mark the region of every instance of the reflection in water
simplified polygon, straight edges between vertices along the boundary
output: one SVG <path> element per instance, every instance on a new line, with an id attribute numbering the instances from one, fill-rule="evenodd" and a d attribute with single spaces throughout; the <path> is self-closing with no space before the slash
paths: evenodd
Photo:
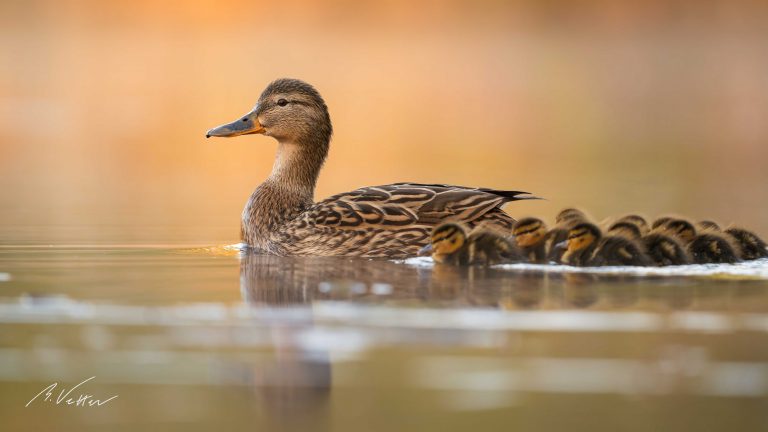
<path id="1" fill-rule="evenodd" d="M 460 268 L 432 265 L 428 260 L 403 263 L 329 258 L 281 258 L 245 254 L 239 260 L 218 251 L 82 250 L 44 248 L 2 252 L 4 298 L 0 299 L 0 319 L 5 337 L 0 338 L 0 391 L 2 419 L 18 418 L 18 395 L 38 392 L 45 382 L 75 383 L 96 374 L 100 391 L 119 394 L 126 411 L 102 411 L 105 424 L 176 422 L 210 419 L 207 429 L 235 423 L 258 430 L 367 430 L 367 423 L 387 425 L 380 430 L 400 430 L 391 413 L 413 411 L 470 425 L 473 413 L 499 409 L 519 424 L 528 413 L 557 412 L 550 418 L 567 419 L 577 395 L 581 406 L 599 412 L 589 430 L 598 430 L 618 408 L 626 419 L 645 419 L 649 408 L 658 411 L 658 422 L 673 420 L 678 412 L 695 410 L 707 419 L 740 418 L 743 424 L 713 430 L 751 430 L 762 411 L 756 408 L 752 419 L 742 416 L 744 403 L 762 404 L 768 392 L 768 344 L 768 291 L 764 280 L 745 279 L 744 275 L 635 276 L 563 271 L 563 267 L 524 267 Z M 66 410 L 47 416 L 28 416 L 36 427 L 27 430 L 59 429 Z M 570 425 L 558 424 L 536 430 L 564 430 Z M 240 282 L 232 277 L 240 266 Z"/>
<path id="2" fill-rule="evenodd" d="M 242 296 L 247 303 L 256 306 L 292 306 L 320 301 L 341 301 L 367 304 L 424 305 L 443 308 L 474 307 L 508 309 L 592 309 L 601 310 L 632 309 L 645 310 L 649 309 L 668 310 L 727 307 L 735 289 L 737 298 L 763 282 L 711 278 L 702 280 L 687 277 L 627 275 L 576 272 L 572 273 L 476 266 L 472 267 L 409 265 L 393 261 L 318 257 L 275 257 L 242 252 L 240 265 Z"/>

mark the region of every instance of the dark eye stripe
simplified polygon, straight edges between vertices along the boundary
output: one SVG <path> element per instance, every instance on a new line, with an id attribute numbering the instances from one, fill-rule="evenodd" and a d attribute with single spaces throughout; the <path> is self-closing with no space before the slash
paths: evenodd
<path id="1" fill-rule="evenodd" d="M 536 231 L 540 229 L 540 226 L 535 226 L 537 227 L 532 228 L 522 231 L 518 231 L 516 235 L 528 234 L 529 233 Z"/>

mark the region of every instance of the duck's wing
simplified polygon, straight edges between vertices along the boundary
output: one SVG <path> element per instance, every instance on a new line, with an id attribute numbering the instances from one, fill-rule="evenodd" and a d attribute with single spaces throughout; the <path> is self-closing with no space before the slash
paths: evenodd
<path id="1" fill-rule="evenodd" d="M 530 199 L 538 199 L 523 191 L 507 191 L 484 188 L 473 188 L 441 184 L 398 183 L 394 184 L 367 187 L 332 196 L 315 204 L 305 213 L 305 217 L 317 224 L 354 228 L 373 225 L 397 227 L 412 225 L 423 225 L 432 226 L 446 220 L 454 220 L 471 223 L 483 218 L 487 213 L 511 201 Z"/>

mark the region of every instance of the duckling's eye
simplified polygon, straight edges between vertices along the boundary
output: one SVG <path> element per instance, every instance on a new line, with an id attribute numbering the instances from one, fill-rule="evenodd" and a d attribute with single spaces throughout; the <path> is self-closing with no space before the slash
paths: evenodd
<path id="1" fill-rule="evenodd" d="M 289 102 L 285 99 L 280 98 L 277 102 L 278 105 L 282 107 L 286 106 L 288 103 Z"/>

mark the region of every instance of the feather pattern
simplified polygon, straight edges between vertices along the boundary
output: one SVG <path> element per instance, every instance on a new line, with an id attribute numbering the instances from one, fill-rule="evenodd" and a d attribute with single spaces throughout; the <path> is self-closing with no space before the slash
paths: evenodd
<path id="1" fill-rule="evenodd" d="M 460 221 L 471 228 L 481 225 L 487 228 L 509 233 L 515 220 L 499 208 L 507 202 L 524 199 L 533 199 L 526 192 L 464 187 L 440 184 L 397 183 L 388 185 L 366 187 L 333 196 L 312 205 L 294 216 L 272 224 L 268 233 L 245 238 L 246 242 L 266 252 L 281 255 L 295 255 L 346 256 L 402 258 L 416 255 L 419 249 L 427 244 L 432 227 L 448 220 Z"/>

